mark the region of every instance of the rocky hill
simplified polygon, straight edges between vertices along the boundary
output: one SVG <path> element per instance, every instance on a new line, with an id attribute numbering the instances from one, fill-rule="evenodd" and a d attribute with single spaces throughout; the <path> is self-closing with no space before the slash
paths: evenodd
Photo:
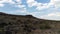
<path id="1" fill-rule="evenodd" d="M 60 21 L 56 21 L 48 20 L 39 19 L 35 17 L 34 17 L 31 15 L 16 15 L 8 14 L 0 12 L 0 34 L 60 34 Z"/>

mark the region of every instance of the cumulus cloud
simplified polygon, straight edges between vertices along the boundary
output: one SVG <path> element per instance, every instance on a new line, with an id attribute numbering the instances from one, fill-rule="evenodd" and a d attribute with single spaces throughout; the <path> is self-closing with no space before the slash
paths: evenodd
<path id="1" fill-rule="evenodd" d="M 27 0 L 27 3 L 29 7 L 33 7 L 33 6 L 38 7 L 36 9 L 41 10 L 42 9 L 48 8 L 49 5 L 51 4 L 48 5 L 48 3 L 43 4 L 43 3 L 38 3 L 37 1 L 34 0 Z M 48 5 L 48 6 L 47 6 Z"/>
<path id="2" fill-rule="evenodd" d="M 23 13 L 27 12 L 27 9 L 25 8 L 21 8 L 20 10 L 16 10 L 16 12 L 18 12 L 21 13 L 19 12 Z"/>
<path id="3" fill-rule="evenodd" d="M 6 6 L 4 5 L 7 3 L 8 3 L 16 7 L 21 8 L 25 7 L 25 5 L 22 5 L 22 1 L 20 0 L 14 0 L 16 1 L 10 0 L 0 0 L 0 7 Z"/>
<path id="4" fill-rule="evenodd" d="M 37 4 L 38 3 L 34 0 L 27 0 L 27 3 L 29 7 L 36 6 Z"/>
<path id="5" fill-rule="evenodd" d="M 0 7 L 3 7 L 4 5 L 5 4 L 0 4 Z"/>
<path id="6" fill-rule="evenodd" d="M 54 1 L 55 0 L 50 0 L 50 2 L 48 3 L 43 3 L 45 4 L 41 3 L 39 4 L 38 2 L 37 7 L 36 9 L 38 10 L 42 10 L 50 8 L 53 8 L 55 6 Z"/>
<path id="7" fill-rule="evenodd" d="M 13 4 L 16 3 L 11 0 L 0 0 L 0 5 L 1 3 L 0 8 L 2 4 L 4 7 L 5 3 Z"/>
<path id="8" fill-rule="evenodd" d="M 39 10 L 42 10 L 47 9 L 51 7 L 59 8 L 60 6 L 60 0 L 50 0 L 50 2 L 48 3 L 40 3 L 34 0 L 27 0 L 27 3 L 29 7 L 31 7 L 36 6 L 37 8 L 35 9 Z"/>
<path id="9" fill-rule="evenodd" d="M 56 8 L 60 8 L 60 0 L 55 0 L 54 3 L 55 1 L 55 6 Z"/>
<path id="10" fill-rule="evenodd" d="M 0 3 L 9 3 L 14 4 L 13 0 L 0 0 Z"/>
<path id="11" fill-rule="evenodd" d="M 18 10 L 14 10 L 16 11 L 12 13 L 13 15 L 13 13 L 19 15 L 26 15 L 28 12 L 26 8 L 22 8 Z"/>
<path id="12" fill-rule="evenodd" d="M 25 8 L 25 5 L 21 4 L 17 4 L 17 6 L 15 3 L 15 7 L 21 8 Z"/>
<path id="13" fill-rule="evenodd" d="M 15 1 L 20 3 L 22 1 L 20 0 L 15 0 Z"/>
<path id="14" fill-rule="evenodd" d="M 39 18 L 45 19 L 56 20 L 60 20 L 60 12 L 52 12 L 54 13 L 50 13 L 45 15 L 40 16 Z"/>
<path id="15" fill-rule="evenodd" d="M 60 12 L 55 12 L 57 13 L 51 13 L 47 15 L 51 17 L 54 16 L 60 17 Z"/>

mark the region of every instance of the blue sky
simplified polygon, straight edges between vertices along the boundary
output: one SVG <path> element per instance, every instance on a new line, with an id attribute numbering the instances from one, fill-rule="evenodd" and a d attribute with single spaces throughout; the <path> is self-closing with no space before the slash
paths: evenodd
<path id="1" fill-rule="evenodd" d="M 59 11 L 60 7 L 60 3 L 59 5 L 60 1 L 60 0 L 0 0 L 0 12 L 3 12 L 11 14 L 24 15 L 29 14 L 34 16 L 38 18 L 44 19 L 55 20 L 60 20 L 60 9 Z"/>

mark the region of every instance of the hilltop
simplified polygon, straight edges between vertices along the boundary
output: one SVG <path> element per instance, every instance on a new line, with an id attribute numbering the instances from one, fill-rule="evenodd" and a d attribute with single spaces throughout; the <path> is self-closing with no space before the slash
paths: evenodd
<path id="1" fill-rule="evenodd" d="M 31 15 L 14 15 L 0 12 L 0 34 L 60 34 L 60 21 L 55 21 L 42 19 L 39 19 Z"/>

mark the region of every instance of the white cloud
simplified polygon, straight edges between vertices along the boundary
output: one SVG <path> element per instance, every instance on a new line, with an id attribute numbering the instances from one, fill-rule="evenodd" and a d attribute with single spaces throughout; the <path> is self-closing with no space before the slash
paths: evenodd
<path id="1" fill-rule="evenodd" d="M 22 8 L 25 7 L 25 5 L 22 5 L 22 1 L 21 0 L 15 0 L 15 1 L 12 0 L 0 0 L 0 6 L 3 7 L 4 4 L 8 3 L 14 6 L 19 8 Z M 15 1 L 16 1 L 16 2 Z"/>
<path id="2" fill-rule="evenodd" d="M 55 1 L 55 6 L 56 8 L 60 8 L 60 0 L 55 0 L 54 3 Z"/>
<path id="3" fill-rule="evenodd" d="M 15 0 L 16 2 L 21 3 L 21 0 Z"/>
<path id="4" fill-rule="evenodd" d="M 60 20 L 60 12 L 52 12 L 54 13 L 51 13 L 44 15 L 38 17 L 44 19 L 55 20 Z"/>
<path id="5" fill-rule="evenodd" d="M 14 11 L 5 11 L 7 12 L 3 11 L 1 11 L 9 14 L 20 15 L 26 15 L 28 13 L 26 8 L 22 8 Z"/>
<path id="6" fill-rule="evenodd" d="M 48 3 L 43 3 L 45 4 L 41 3 L 36 2 L 38 1 L 32 0 L 27 0 L 27 3 L 29 7 L 31 7 L 36 6 L 37 8 L 35 9 L 40 10 L 42 10 L 50 7 L 54 5 L 54 0 L 50 0 L 50 2 Z"/>
<path id="7" fill-rule="evenodd" d="M 20 12 L 23 13 L 27 12 L 27 9 L 25 8 L 21 8 L 21 9 L 16 11 L 16 12 Z"/>
<path id="8" fill-rule="evenodd" d="M 27 3 L 29 7 L 31 7 L 36 6 L 37 8 L 35 9 L 40 10 L 47 9 L 51 7 L 59 8 L 60 6 L 60 0 L 50 0 L 50 2 L 48 3 L 43 3 L 45 4 L 41 3 L 36 2 L 38 1 L 32 0 L 27 0 Z"/>
<path id="9" fill-rule="evenodd" d="M 49 16 L 53 16 L 57 14 L 52 13 L 50 14 L 46 15 Z"/>
<path id="10" fill-rule="evenodd" d="M 54 16 L 60 17 L 60 12 L 55 12 L 57 13 L 51 13 L 46 16 L 49 16 L 51 17 Z"/>
<path id="11" fill-rule="evenodd" d="M 37 4 L 38 3 L 34 0 L 27 0 L 27 3 L 29 7 L 36 6 Z"/>
<path id="12" fill-rule="evenodd" d="M 3 7 L 4 5 L 5 4 L 0 4 L 0 7 Z"/>
<path id="13" fill-rule="evenodd" d="M 16 11 L 11 14 L 23 15 L 26 15 L 27 13 L 27 9 L 26 8 L 22 8 L 19 10 L 14 10 Z"/>
<path id="14" fill-rule="evenodd" d="M 15 5 L 15 7 L 21 8 L 25 8 L 25 5 L 20 4 L 16 4 L 18 5 Z"/>
<path id="15" fill-rule="evenodd" d="M 11 0 L 0 0 L 0 6 L 1 4 L 0 8 L 1 6 L 4 7 L 4 4 L 7 3 L 11 4 L 15 4 L 16 3 Z"/>
<path id="16" fill-rule="evenodd" d="M 36 9 L 38 10 L 42 10 L 48 8 L 47 4 L 43 4 L 39 3 L 38 4 Z"/>
<path id="17" fill-rule="evenodd" d="M 22 4 L 22 0 L 14 0 L 16 1 L 15 6 L 16 7 L 21 8 L 25 8 L 25 5 Z"/>
<path id="18" fill-rule="evenodd" d="M 9 3 L 13 4 L 16 3 L 12 0 L 0 0 L 0 3 Z"/>

